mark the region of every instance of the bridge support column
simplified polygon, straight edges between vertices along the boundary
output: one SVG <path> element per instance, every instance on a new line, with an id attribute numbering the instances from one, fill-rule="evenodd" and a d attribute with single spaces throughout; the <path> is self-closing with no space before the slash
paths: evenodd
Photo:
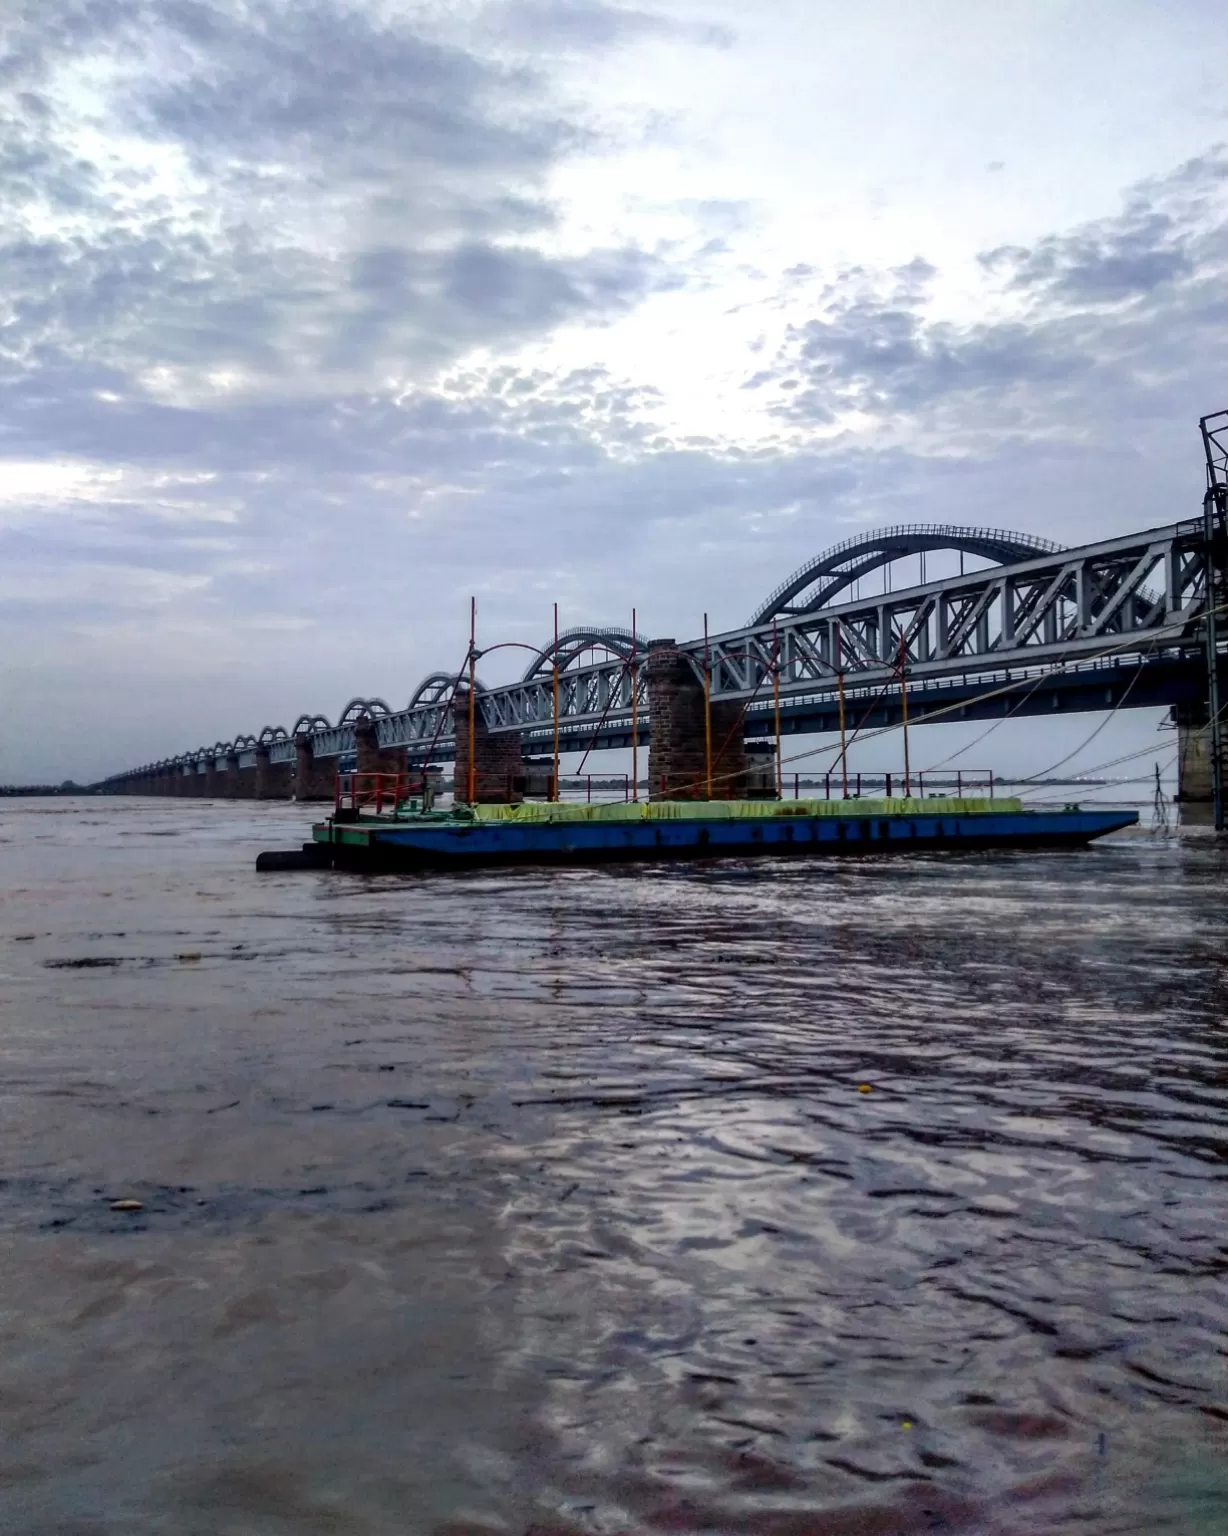
<path id="1" fill-rule="evenodd" d="M 668 641 L 649 650 L 646 667 L 651 733 L 649 753 L 649 799 L 707 799 L 707 756 L 703 684 L 683 652 Z M 748 783 L 748 763 L 742 731 L 742 706 L 725 700 L 711 705 L 712 798 L 717 799 L 744 798 Z"/>
<path id="2" fill-rule="evenodd" d="M 378 740 L 376 720 L 369 716 L 362 716 L 354 725 L 356 756 L 355 771 L 360 774 L 374 773 L 391 774 L 404 774 L 407 770 L 407 748 L 382 748 Z"/>
<path id="3" fill-rule="evenodd" d="M 523 798 L 517 784 L 523 780 L 525 770 L 521 734 L 517 732 L 490 734 L 479 707 L 474 713 L 473 749 L 475 798 L 478 803 L 510 803 Z M 470 745 L 468 693 L 457 690 L 453 705 L 453 724 L 455 744 L 454 783 L 453 799 L 457 804 L 468 800 Z"/>
<path id="4" fill-rule="evenodd" d="M 202 788 L 201 793 L 204 798 L 218 798 L 222 792 L 219 780 L 218 764 L 216 758 L 209 758 L 206 762 L 205 771 L 202 777 Z"/>
<path id="5" fill-rule="evenodd" d="M 256 753 L 254 795 L 257 800 L 285 800 L 292 798 L 293 763 L 289 760 L 272 763 L 268 746 L 257 746 Z"/>
<path id="6" fill-rule="evenodd" d="M 336 759 L 331 758 L 315 759 L 312 738 L 309 733 L 302 733 L 295 737 L 296 754 L 293 787 L 293 795 L 296 802 L 306 802 L 333 801 L 335 796 Z"/>
<path id="7" fill-rule="evenodd" d="M 218 784 L 217 793 L 220 798 L 231 799 L 239 798 L 239 771 L 237 758 L 233 753 L 218 759 L 217 774 Z"/>
<path id="8" fill-rule="evenodd" d="M 1204 705 L 1181 705 L 1175 707 L 1173 712 L 1177 726 L 1178 742 L 1178 787 L 1179 817 L 1181 825 L 1211 826 L 1213 822 L 1213 799 L 1211 739 L 1208 708 Z"/>

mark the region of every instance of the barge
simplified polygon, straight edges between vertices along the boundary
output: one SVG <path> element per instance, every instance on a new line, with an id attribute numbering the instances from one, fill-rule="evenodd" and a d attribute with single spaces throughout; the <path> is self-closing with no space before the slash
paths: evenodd
<path id="1" fill-rule="evenodd" d="M 1026 809 L 1018 799 L 932 798 L 924 799 L 749 801 L 646 801 L 593 805 L 561 802 L 479 805 L 427 811 L 412 805 L 365 814 L 361 809 L 338 812 L 315 826 L 301 854 L 261 854 L 257 868 L 281 869 L 311 865 L 360 870 L 450 869 L 534 864 L 573 866 L 669 859 L 886 853 L 997 848 L 1076 847 L 1139 822 L 1137 812 L 1124 810 Z"/>

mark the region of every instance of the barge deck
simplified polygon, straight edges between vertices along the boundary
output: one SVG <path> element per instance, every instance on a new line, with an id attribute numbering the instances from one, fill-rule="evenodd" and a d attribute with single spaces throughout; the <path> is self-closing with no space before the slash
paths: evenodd
<path id="1" fill-rule="evenodd" d="M 1137 823 L 1137 812 L 1123 810 L 1027 809 L 1016 799 L 897 799 L 869 800 L 723 801 L 650 801 L 596 805 L 557 803 L 463 806 L 441 811 L 399 810 L 381 814 L 337 814 L 314 826 L 303 861 L 360 870 L 486 867 L 527 864 L 580 866 L 645 860 L 881 853 L 992 848 L 1075 847 Z M 258 868 L 289 867 L 290 855 L 262 855 Z"/>

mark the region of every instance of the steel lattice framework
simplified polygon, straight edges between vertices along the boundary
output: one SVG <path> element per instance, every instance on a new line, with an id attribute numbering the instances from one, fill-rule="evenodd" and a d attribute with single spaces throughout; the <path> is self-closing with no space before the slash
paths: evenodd
<path id="1" fill-rule="evenodd" d="M 749 734 L 761 733 L 776 668 L 783 707 L 794 724 L 824 719 L 840 674 L 851 696 L 871 696 L 905 671 L 910 697 L 1011 678 L 1055 678 L 1073 668 L 1120 681 L 1159 661 L 1184 665 L 1197 654 L 1207 591 L 1206 546 L 1202 521 L 1190 520 L 1068 550 L 998 530 L 918 524 L 862 535 L 809 562 L 771 595 L 748 626 L 678 646 L 700 676 L 710 666 L 712 699 L 744 701 Z M 418 686 L 405 709 L 393 710 L 383 699 L 351 699 L 335 725 L 318 715 L 301 715 L 290 732 L 278 726 L 151 765 L 123 778 L 168 768 L 197 773 L 221 759 L 249 766 L 264 749 L 273 763 L 294 759 L 296 736 L 308 736 L 316 757 L 342 756 L 355 750 L 354 720 L 371 718 L 381 747 L 409 747 L 411 761 L 452 757 L 451 700 L 465 677 L 434 672 Z M 643 664 L 651 642 L 618 628 L 595 626 L 566 631 L 558 641 L 560 723 L 565 747 L 621 745 L 629 727 L 634 653 L 644 740 L 652 730 Z M 521 731 L 530 746 L 542 742 L 553 726 L 554 643 L 541 650 L 518 683 L 478 689 L 477 705 L 490 732 Z M 834 601 L 871 570 L 920 551 L 955 548 L 998 562 L 971 572 L 851 601 Z M 1142 690 L 1131 702 L 1155 704 L 1152 694 Z"/>

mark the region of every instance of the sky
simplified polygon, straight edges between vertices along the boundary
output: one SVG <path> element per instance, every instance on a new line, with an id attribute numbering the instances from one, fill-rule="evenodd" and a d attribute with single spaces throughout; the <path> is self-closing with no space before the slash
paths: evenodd
<path id="1" fill-rule="evenodd" d="M 562 624 L 628 624 L 681 638 L 737 625 L 802 560 L 859 531 L 904 521 L 989 524 L 1076 543 L 1198 514 L 1203 480 L 1197 417 L 1228 405 L 1228 30 L 1211 0 L 996 0 L 866 0 L 643 0 L 0 0 L 0 781 L 83 780 L 372 695 L 402 707 L 424 674 L 461 665 L 474 594 L 481 641 L 543 642 L 557 601 Z M 1048 750 L 1023 729 L 993 744 L 1032 768 Z M 1103 733 L 1093 752 L 1157 728 L 1143 711 Z M 517 671 L 514 650 L 488 668 L 492 682 Z"/>

